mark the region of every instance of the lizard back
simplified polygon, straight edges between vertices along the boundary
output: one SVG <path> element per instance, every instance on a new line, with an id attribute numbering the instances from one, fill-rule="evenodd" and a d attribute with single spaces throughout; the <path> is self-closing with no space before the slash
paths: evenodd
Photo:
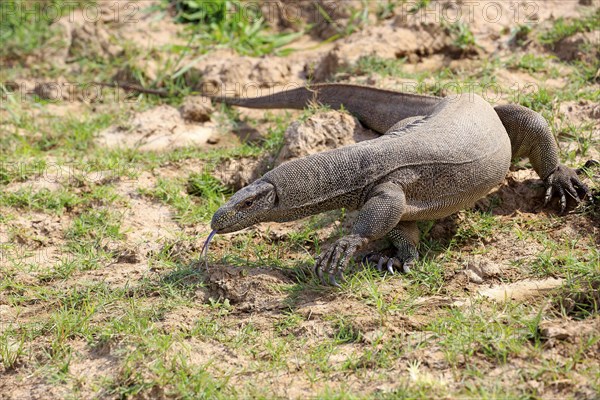
<path id="1" fill-rule="evenodd" d="M 477 95 L 464 94 L 442 100 L 424 120 L 407 126 L 400 132 L 393 132 L 375 139 L 293 160 L 285 163 L 264 175 L 263 179 L 273 184 L 282 195 L 279 206 L 283 209 L 297 209 L 296 218 L 300 215 L 308 215 L 316 208 L 333 209 L 343 207 L 354 209 L 361 207 L 371 188 L 384 181 L 392 181 L 404 190 L 408 207 L 402 219 L 438 218 L 452 213 L 478 198 L 504 179 L 510 165 L 511 151 L 509 138 L 500 120 L 490 105 Z"/>

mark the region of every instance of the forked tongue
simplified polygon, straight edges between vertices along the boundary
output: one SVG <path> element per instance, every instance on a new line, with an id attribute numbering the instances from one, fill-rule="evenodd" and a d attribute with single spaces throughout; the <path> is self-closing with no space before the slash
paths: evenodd
<path id="1" fill-rule="evenodd" d="M 201 251 L 201 255 L 204 259 L 205 263 L 205 265 L 208 272 L 208 260 L 207 255 L 209 246 L 212 239 L 217 232 L 216 230 L 213 230 L 209 235 L 204 244 Z"/>

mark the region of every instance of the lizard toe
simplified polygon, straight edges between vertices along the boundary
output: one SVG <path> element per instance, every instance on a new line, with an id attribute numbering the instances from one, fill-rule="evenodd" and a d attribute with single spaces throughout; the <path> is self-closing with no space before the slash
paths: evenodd
<path id="1" fill-rule="evenodd" d="M 410 267 L 414 264 L 414 260 L 408 259 L 405 261 L 398 257 L 389 257 L 383 254 L 371 253 L 362 260 L 369 264 L 374 265 L 378 272 L 385 272 L 394 275 L 397 271 L 406 272 L 410 272 Z"/>
<path id="2" fill-rule="evenodd" d="M 403 272 L 407 274 L 411 272 L 412 268 L 414 267 L 415 261 L 414 259 L 410 259 L 402 264 Z"/>
<path id="3" fill-rule="evenodd" d="M 554 172 L 545 179 L 546 189 L 544 200 L 544 207 L 547 206 L 551 199 L 556 196 L 559 200 L 559 208 L 561 215 L 567 210 L 567 197 L 572 198 L 577 203 L 579 203 L 587 197 L 591 198 L 589 188 L 581 181 L 577 175 L 577 171 L 560 164 Z"/>
<path id="4" fill-rule="evenodd" d="M 315 271 L 318 277 L 322 284 L 327 285 L 328 281 L 325 276 L 326 270 L 327 270 L 332 253 L 331 249 L 329 249 L 318 257 L 317 258 L 315 267 Z"/>
<path id="5" fill-rule="evenodd" d="M 365 243 L 365 239 L 355 235 L 350 235 L 340 239 L 318 258 L 315 269 L 319 278 L 324 285 L 332 285 L 340 288 L 338 281 L 344 282 L 343 274 L 351 259 L 359 247 Z"/>

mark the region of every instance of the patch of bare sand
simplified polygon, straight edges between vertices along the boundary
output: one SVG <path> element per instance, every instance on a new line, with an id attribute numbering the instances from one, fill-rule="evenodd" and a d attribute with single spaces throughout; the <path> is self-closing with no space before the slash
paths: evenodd
<path id="1" fill-rule="evenodd" d="M 175 238 L 179 228 L 177 224 L 173 221 L 172 212 L 169 207 L 149 200 L 142 197 L 137 198 L 131 198 L 129 201 L 129 207 L 124 213 L 122 221 L 122 230 L 125 234 L 127 243 L 135 248 L 136 252 L 144 259 L 149 252 L 160 250 L 160 243 L 166 240 Z"/>
<path id="2" fill-rule="evenodd" d="M 104 379 L 111 379 L 118 373 L 120 364 L 120 358 L 113 354 L 110 343 L 97 348 L 91 348 L 86 342 L 79 340 L 75 340 L 69 344 L 72 350 L 71 357 L 69 364 L 69 373 L 80 391 L 79 395 L 83 398 L 91 398 L 101 395 L 93 385 Z"/>
<path id="3" fill-rule="evenodd" d="M 51 384 L 40 378 L 31 374 L 22 374 L 2 373 L 3 377 L 0 381 L 0 400 L 14 400 L 19 399 L 46 400 L 69 397 L 70 392 L 66 386 L 60 386 Z"/>
<path id="4" fill-rule="evenodd" d="M 53 270 L 55 266 L 69 261 L 72 257 L 64 248 L 65 241 L 64 234 L 71 224 L 72 217 L 66 214 L 60 215 L 37 212 L 20 213 L 16 218 L 5 224 L 0 224 L 0 269 L 11 271 L 12 279 L 16 282 L 23 284 L 36 284 L 38 280 Z"/>
<path id="5" fill-rule="evenodd" d="M 234 352 L 228 347 L 214 340 L 207 339 L 203 340 L 196 338 L 191 338 L 183 342 L 176 342 L 169 348 L 168 353 L 171 356 L 183 355 L 186 362 L 192 365 L 205 367 L 217 376 L 230 375 L 231 373 L 233 380 L 238 374 L 232 374 L 233 371 L 242 372 L 252 364 L 252 360 L 239 352 Z"/>
<path id="6" fill-rule="evenodd" d="M 589 159 L 600 159 L 600 147 L 593 144 L 600 143 L 600 105 L 587 100 L 583 100 L 578 102 L 564 102 L 559 105 L 558 116 L 555 123 L 557 130 L 565 132 L 559 137 L 560 141 L 560 146 L 563 152 L 574 153 L 576 162 L 582 165 Z M 586 155 L 582 157 L 582 149 L 580 136 L 583 136 L 583 140 L 591 144 L 586 150 Z M 569 125 L 575 128 L 575 132 L 570 132 Z"/>
<path id="7" fill-rule="evenodd" d="M 184 331 L 188 331 L 192 330 L 199 320 L 208 317 L 217 317 L 217 313 L 213 310 L 209 309 L 207 305 L 199 305 L 193 308 L 187 307 L 177 307 L 167 312 L 158 324 L 167 332 Z"/>
<path id="8" fill-rule="evenodd" d="M 99 146 L 114 148 L 132 148 L 142 151 L 166 151 L 176 148 L 194 145 L 203 146 L 207 144 L 208 140 L 216 131 L 216 125 L 210 121 L 201 124 L 189 123 L 182 117 L 180 111 L 168 105 L 162 105 L 135 115 L 126 126 L 113 126 L 99 133 L 96 142 Z"/>

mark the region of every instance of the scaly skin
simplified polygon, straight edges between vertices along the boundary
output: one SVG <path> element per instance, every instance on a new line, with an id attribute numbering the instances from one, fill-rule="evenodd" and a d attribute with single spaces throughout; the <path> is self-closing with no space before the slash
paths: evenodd
<path id="1" fill-rule="evenodd" d="M 312 155 L 284 163 L 237 193 L 213 215 L 211 226 L 218 233 L 236 231 L 263 221 L 289 221 L 334 209 L 360 210 L 351 233 L 338 241 L 316 259 L 316 272 L 323 282 L 336 285 L 353 255 L 368 242 L 387 236 L 397 249 L 395 258 L 373 255 L 368 257 L 381 271 L 384 265 L 390 272 L 397 268 L 407 270 L 417 257 L 418 232 L 415 221 L 442 218 L 472 204 L 504 179 L 512 158 L 529 157 L 534 168 L 547 185 L 546 202 L 555 194 L 559 195 L 562 212 L 566 204 L 565 192 L 579 202 L 590 192 L 572 170 L 559 163 L 556 144 L 545 120 L 538 114 L 524 107 L 512 105 L 493 108 L 479 96 L 473 94 L 444 98 L 399 93 L 351 85 L 326 84 L 303 88 L 259 98 L 242 99 L 214 98 L 224 103 L 253 108 L 302 108 L 314 101 L 336 108 L 343 107 L 358 118 L 364 125 L 384 135 L 376 139 Z"/>

